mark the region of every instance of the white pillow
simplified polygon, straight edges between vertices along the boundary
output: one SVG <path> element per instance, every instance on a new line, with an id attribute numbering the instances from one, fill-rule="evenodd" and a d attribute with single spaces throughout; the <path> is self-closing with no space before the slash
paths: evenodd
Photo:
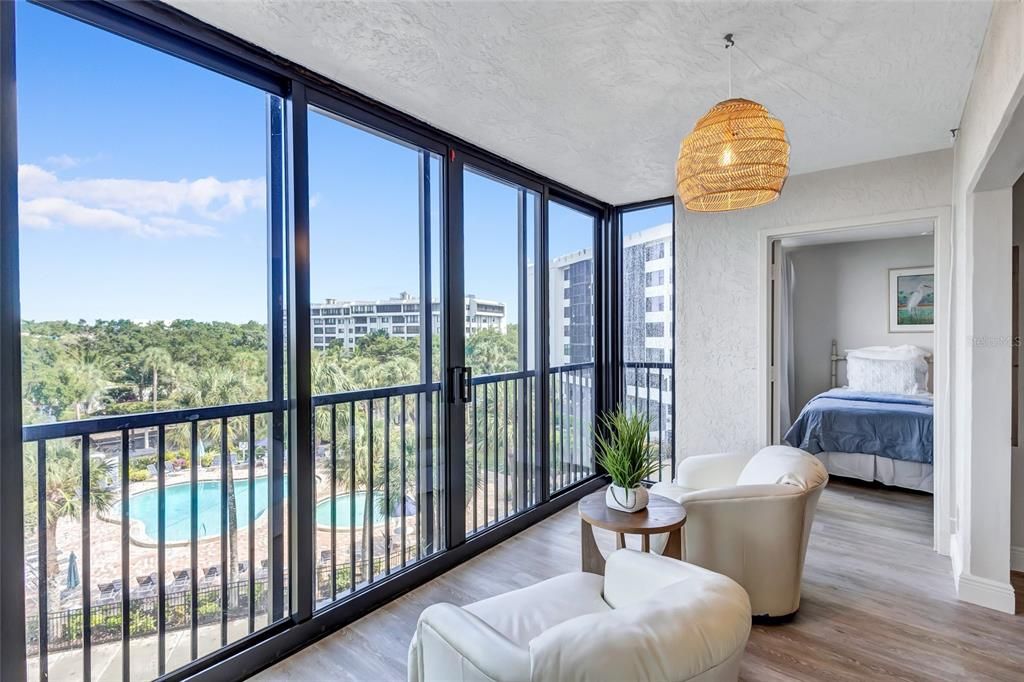
<path id="1" fill-rule="evenodd" d="M 907 344 L 899 346 L 872 346 L 846 350 L 847 357 L 859 357 L 868 359 L 889 360 L 908 360 L 916 358 L 927 358 L 931 354 L 920 347 Z"/>
<path id="2" fill-rule="evenodd" d="M 927 393 L 928 366 L 924 357 L 919 356 L 902 359 L 882 359 L 863 357 L 857 354 L 847 354 L 847 376 L 849 389 L 874 393 L 909 394 Z"/>

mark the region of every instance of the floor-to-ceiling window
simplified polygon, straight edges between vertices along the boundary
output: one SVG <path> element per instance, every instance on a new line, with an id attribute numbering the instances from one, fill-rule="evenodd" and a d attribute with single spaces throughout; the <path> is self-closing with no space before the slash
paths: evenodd
<path id="1" fill-rule="evenodd" d="M 598 218 L 592 213 L 559 201 L 548 203 L 548 278 L 549 441 L 550 453 L 549 462 L 550 490 L 555 492 L 589 476 L 595 471 L 592 446 L 592 429 L 595 406 L 595 228 Z"/>
<path id="2" fill-rule="evenodd" d="M 674 340 L 673 253 L 673 204 L 670 200 L 664 203 L 623 210 L 621 214 L 621 287 L 622 339 L 621 348 L 623 389 L 622 404 L 628 412 L 641 415 L 650 422 L 649 436 L 662 464 L 657 481 L 672 479 L 673 445 L 673 344 Z"/>
<path id="3" fill-rule="evenodd" d="M 275 652 L 281 634 L 335 625 L 457 562 L 463 542 L 485 547 L 551 510 L 555 492 L 564 500 L 596 473 L 589 441 L 600 387 L 600 245 L 606 207 L 454 139 L 299 75 L 191 39 L 102 4 L 63 5 L 59 11 L 17 2 L 19 207 L 22 369 L 26 645 L 29 679 L 105 680 L 184 676 L 252 646 Z"/>
<path id="4" fill-rule="evenodd" d="M 442 321 L 440 302 L 441 158 L 425 149 L 359 126 L 324 109 L 311 108 L 308 115 L 310 239 L 311 374 L 314 418 L 316 599 L 323 605 L 365 587 L 443 548 L 440 526 L 441 514 L 440 475 L 444 460 L 441 433 L 440 377 Z"/>
<path id="5" fill-rule="evenodd" d="M 472 371 L 471 401 L 466 407 L 466 535 L 471 535 L 535 504 L 535 473 L 538 462 L 536 448 L 536 383 L 535 362 L 537 342 L 535 300 L 529 293 L 535 285 L 534 257 L 539 199 L 536 192 L 466 166 L 463 175 L 464 313 L 465 363 Z"/>
<path id="6" fill-rule="evenodd" d="M 268 256 L 281 244 L 281 192 L 267 159 L 280 161 L 281 97 L 40 7 L 18 3 L 19 177 L 25 504 L 25 606 L 29 677 L 65 680 L 147 679 L 170 672 L 287 615 L 283 438 L 273 397 L 284 368 L 274 361 L 271 318 L 283 314 L 269 303 L 282 273 L 268 267 Z"/>

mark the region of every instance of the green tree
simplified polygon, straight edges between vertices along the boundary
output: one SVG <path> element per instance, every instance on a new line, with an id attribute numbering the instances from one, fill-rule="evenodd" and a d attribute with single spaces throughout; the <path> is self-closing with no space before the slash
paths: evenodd
<path id="1" fill-rule="evenodd" d="M 159 385 L 158 381 L 159 373 L 171 371 L 173 364 L 173 360 L 169 352 L 165 349 L 159 346 L 155 346 L 146 349 L 141 356 L 142 365 L 146 371 L 151 372 L 152 378 L 152 385 L 151 389 L 152 395 L 153 411 L 157 412 L 158 394 Z"/>
<path id="2" fill-rule="evenodd" d="M 50 441 L 46 450 L 45 484 L 47 567 L 47 589 L 56 588 L 59 571 L 59 558 L 57 542 L 57 530 L 59 522 L 63 519 L 81 520 L 82 508 L 82 456 L 80 448 L 63 441 Z M 89 491 L 91 508 L 100 513 L 110 509 L 116 501 L 116 489 L 108 486 L 110 479 L 115 473 L 115 467 L 103 458 L 92 457 L 89 464 Z M 25 475 L 26 524 L 30 529 L 35 527 L 38 494 L 37 481 L 35 475 Z M 27 448 L 25 459 L 25 472 L 36 472 L 38 467 L 36 448 Z"/>

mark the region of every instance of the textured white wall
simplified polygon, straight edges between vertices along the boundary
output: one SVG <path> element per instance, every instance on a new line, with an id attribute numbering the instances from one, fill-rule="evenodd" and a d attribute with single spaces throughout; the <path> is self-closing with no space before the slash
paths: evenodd
<path id="1" fill-rule="evenodd" d="M 889 333 L 889 268 L 931 266 L 934 260 L 934 240 L 930 235 L 906 238 L 884 239 L 803 247 L 790 251 L 795 270 L 794 309 L 795 409 L 799 410 L 814 395 L 828 389 L 830 384 L 830 343 L 835 338 L 841 350 L 872 345 L 894 345 L 911 344 L 932 351 L 933 333 Z M 839 365 L 839 384 L 845 381 L 844 366 Z"/>
<path id="2" fill-rule="evenodd" d="M 1024 115 L 1018 108 L 1024 83 L 1024 5 L 1018 2 L 996 2 L 960 126 L 954 166 L 953 276 L 954 316 L 951 337 L 953 362 L 953 440 L 957 533 L 952 546 L 960 598 L 1004 610 L 1013 610 L 1013 592 L 1008 583 L 1011 513 L 1011 456 L 1009 438 L 1010 425 L 1009 394 L 1009 346 L 994 341 L 1010 333 L 1010 259 L 1012 200 L 1009 188 L 1021 172 L 1020 150 L 1024 141 L 1003 136 L 1015 117 Z M 984 190 L 1005 189 L 976 193 L 981 176 L 987 175 Z M 1006 155 L 1017 158 L 1015 172 L 1005 160 Z M 1001 156 L 1005 159 L 993 165 L 990 161 Z"/>
<path id="3" fill-rule="evenodd" d="M 676 213 L 677 262 L 676 291 L 677 412 L 676 439 L 678 457 L 733 449 L 750 452 L 757 444 L 759 419 L 757 414 L 758 234 L 759 230 L 863 217 L 867 223 L 875 215 L 947 205 L 950 199 L 950 152 L 939 151 L 791 177 L 778 202 L 751 210 L 720 214 L 687 213 L 680 205 Z"/>

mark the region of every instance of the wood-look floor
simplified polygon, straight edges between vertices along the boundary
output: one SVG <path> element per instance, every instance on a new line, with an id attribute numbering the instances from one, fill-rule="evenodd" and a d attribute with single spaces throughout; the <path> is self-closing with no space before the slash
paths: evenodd
<path id="1" fill-rule="evenodd" d="M 801 609 L 793 623 L 753 627 L 742 668 L 742 680 L 1024 680 L 1024 617 L 1006 615 L 956 601 L 948 560 L 931 551 L 931 496 L 848 484 L 833 481 L 821 498 L 808 552 Z M 435 602 L 467 603 L 579 568 L 579 524 L 574 505 L 258 675 L 258 680 L 405 680 L 407 647 L 420 610 Z M 607 551 L 613 544 L 610 532 L 598 539 Z"/>

